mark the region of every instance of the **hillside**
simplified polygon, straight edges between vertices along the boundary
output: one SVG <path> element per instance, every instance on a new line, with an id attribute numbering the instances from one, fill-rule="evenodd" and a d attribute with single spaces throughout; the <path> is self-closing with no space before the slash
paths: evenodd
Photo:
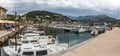
<path id="1" fill-rule="evenodd" d="M 80 16 L 77 18 L 76 19 L 76 20 L 80 20 L 80 21 L 85 23 L 88 22 L 96 21 L 100 23 L 105 23 L 103 22 L 112 23 L 116 23 L 117 21 L 117 19 L 104 15 L 98 15 L 94 16 Z"/>
<path id="2" fill-rule="evenodd" d="M 61 14 L 49 12 L 47 11 L 32 11 L 30 12 L 29 12 L 23 15 L 24 17 L 26 15 L 27 20 L 38 21 L 38 19 L 43 20 L 57 21 L 62 22 L 70 22 L 72 20 L 67 17 Z"/>
<path id="3" fill-rule="evenodd" d="M 13 18 L 16 16 L 9 14 L 7 14 L 7 17 L 10 18 L 12 17 Z"/>
<path id="4" fill-rule="evenodd" d="M 77 18 L 76 16 L 66 15 L 67 17 L 73 20 Z"/>

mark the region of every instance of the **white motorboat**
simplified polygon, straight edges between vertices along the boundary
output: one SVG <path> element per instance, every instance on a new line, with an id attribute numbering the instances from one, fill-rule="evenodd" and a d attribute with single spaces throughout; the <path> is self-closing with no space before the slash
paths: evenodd
<path id="1" fill-rule="evenodd" d="M 28 28 L 23 32 L 28 33 L 35 33 L 44 34 L 46 32 L 42 31 L 38 31 L 38 29 L 36 28 Z"/>
<path id="2" fill-rule="evenodd" d="M 27 33 L 24 35 L 20 35 L 21 38 L 17 39 L 17 44 L 22 44 L 22 42 L 26 42 L 29 43 L 33 41 L 34 43 L 35 40 L 39 42 L 46 42 L 48 44 L 55 44 L 56 43 L 57 45 L 58 41 L 58 40 L 56 36 L 48 35 L 41 35 L 34 33 Z M 9 40 L 13 43 L 15 43 L 15 39 L 11 39 Z"/>
<path id="3" fill-rule="evenodd" d="M 57 41 L 56 39 L 52 40 L 54 39 L 49 36 L 39 36 L 36 34 L 32 34 L 32 36 L 30 32 L 29 34 L 26 34 L 26 35 L 22 37 L 20 41 L 21 45 L 18 45 L 17 48 L 16 52 L 15 50 L 15 45 L 6 46 L 2 48 L 2 53 L 4 53 L 0 56 L 7 56 L 5 55 L 12 56 L 38 56 L 45 55 L 49 55 L 62 51 L 67 49 L 68 45 L 69 44 L 62 43 L 64 44 L 57 44 L 56 45 Z"/>
<path id="4" fill-rule="evenodd" d="M 5 46 L 1 48 L 1 52 L 2 52 L 1 56 L 36 56 L 47 55 L 51 55 L 59 52 L 62 51 L 66 50 L 68 48 L 68 44 L 64 43 L 59 43 L 58 45 L 58 40 L 56 36 L 46 35 L 40 35 L 36 33 L 27 33 L 23 35 L 19 35 L 22 37 L 18 39 L 17 38 L 17 43 L 15 42 L 15 39 L 13 39 L 10 41 L 16 43 L 16 44 L 21 44 L 19 45 L 13 45 L 9 44 L 9 46 Z"/>
<path id="5" fill-rule="evenodd" d="M 96 29 L 93 29 L 91 32 L 91 34 L 96 35 L 100 32 Z"/>
<path id="6" fill-rule="evenodd" d="M 47 47 L 45 45 L 41 45 L 36 43 L 30 43 L 28 44 L 24 44 L 17 46 L 17 50 L 15 50 L 15 46 L 9 46 L 3 47 L 4 52 L 3 50 L 3 56 L 32 56 L 43 55 L 47 55 Z"/>
<path id="7" fill-rule="evenodd" d="M 91 34 L 96 35 L 102 33 L 106 32 L 105 31 L 105 27 L 103 26 L 93 26 L 91 33 Z"/>
<path id="8" fill-rule="evenodd" d="M 79 30 L 78 29 L 78 33 L 83 33 L 89 30 L 89 26 L 81 26 Z"/>
<path id="9" fill-rule="evenodd" d="M 81 28 L 77 31 L 80 33 L 86 32 L 85 31 L 85 29 L 83 28 Z"/>
<path id="10" fill-rule="evenodd" d="M 67 45 L 64 45 L 64 44 L 63 45 L 55 45 L 55 44 L 52 44 L 52 45 L 46 45 L 46 44 L 44 44 L 44 42 L 42 42 L 41 44 L 40 43 L 29 43 L 29 44 L 22 44 L 22 45 L 17 46 L 17 49 L 15 50 L 15 46 L 14 45 L 13 46 L 6 46 L 2 48 L 2 55 L 1 56 L 41 56 L 41 55 L 51 55 L 51 54 L 54 54 L 58 52 L 63 51 L 67 49 Z M 64 45 L 64 46 L 63 46 Z"/>

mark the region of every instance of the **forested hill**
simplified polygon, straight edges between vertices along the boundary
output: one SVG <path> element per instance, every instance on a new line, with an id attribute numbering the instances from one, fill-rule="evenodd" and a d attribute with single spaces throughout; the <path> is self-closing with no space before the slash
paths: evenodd
<path id="1" fill-rule="evenodd" d="M 40 19 L 45 20 L 45 19 L 48 20 L 55 21 L 64 22 L 64 21 L 68 22 L 72 20 L 67 17 L 61 14 L 51 12 L 45 11 L 32 11 L 30 12 L 29 12 L 23 15 L 23 16 L 27 16 L 25 17 L 29 20 L 35 21 L 39 19 L 42 20 Z"/>

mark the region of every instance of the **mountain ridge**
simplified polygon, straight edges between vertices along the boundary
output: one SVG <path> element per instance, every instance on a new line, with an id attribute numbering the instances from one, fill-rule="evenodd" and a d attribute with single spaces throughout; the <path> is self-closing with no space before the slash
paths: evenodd
<path id="1" fill-rule="evenodd" d="M 117 21 L 117 19 L 115 18 L 110 17 L 106 15 L 90 15 L 86 16 L 80 16 L 74 20 L 78 20 L 85 23 L 89 22 L 96 21 L 100 23 L 105 23 L 103 22 L 112 23 L 116 23 Z"/>

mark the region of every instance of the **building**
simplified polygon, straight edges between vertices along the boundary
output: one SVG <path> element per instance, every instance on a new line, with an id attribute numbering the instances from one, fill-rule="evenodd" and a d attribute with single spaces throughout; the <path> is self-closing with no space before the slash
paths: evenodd
<path id="1" fill-rule="evenodd" d="M 7 9 L 4 8 L 0 6 L 0 20 L 3 19 L 7 19 Z"/>

